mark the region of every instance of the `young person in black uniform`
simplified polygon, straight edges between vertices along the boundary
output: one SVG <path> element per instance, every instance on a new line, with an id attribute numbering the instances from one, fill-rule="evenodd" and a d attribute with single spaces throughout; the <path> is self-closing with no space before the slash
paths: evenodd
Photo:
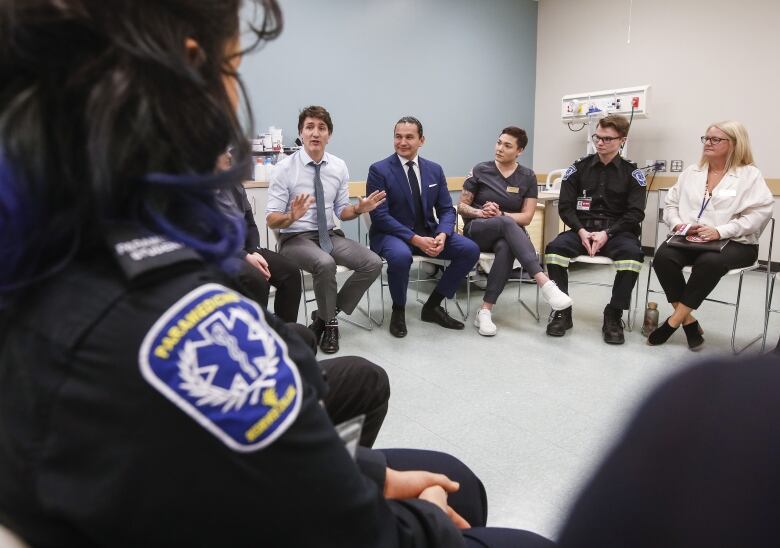
<path id="1" fill-rule="evenodd" d="M 444 454 L 403 450 L 375 452 L 358 448 L 353 459 L 319 403 L 327 390 L 312 352 L 285 324 L 230 287 L 231 271 L 244 238 L 242 219 L 223 215 L 216 201 L 216 189 L 239 179 L 241 169 L 213 174 L 218 155 L 232 143 L 247 143 L 238 120 L 239 0 L 162 0 L 142 4 L 44 0 L 9 4 L 0 13 L 0 109 L 0 247 L 5 253 L 0 277 L 0 523 L 34 546 L 485 546 L 550 545 L 530 533 L 475 528 L 461 532 L 457 526 L 485 525 L 486 507 L 481 483 L 462 463 Z M 274 0 L 263 0 L 264 22 L 253 26 L 259 39 L 279 34 L 282 16 Z M 477 540 L 499 534 L 495 543 Z M 237 161 L 248 156 L 245 144 Z"/>
<path id="2" fill-rule="evenodd" d="M 227 209 L 241 215 L 246 223 L 246 236 L 242 252 L 244 261 L 241 265 L 238 277 L 244 291 L 264 308 L 268 307 L 271 286 L 275 287 L 274 312 L 279 318 L 287 322 L 296 322 L 302 293 L 300 271 L 293 262 L 280 254 L 260 246 L 260 234 L 245 190 L 241 181 L 231 186 L 217 191 L 218 199 Z M 220 157 L 218 169 L 227 170 L 231 167 L 231 154 L 227 152 Z"/>
<path id="3" fill-rule="evenodd" d="M 609 344 L 624 344 L 622 312 L 630 307 L 631 293 L 641 270 L 644 257 L 640 242 L 640 224 L 644 217 L 646 181 L 643 172 L 633 163 L 622 158 L 619 153 L 628 133 L 629 123 L 625 116 L 609 115 L 600 120 L 593 136 L 596 153 L 580 159 L 566 170 L 561 186 L 559 208 L 560 217 L 570 229 L 560 234 L 546 246 L 545 260 L 549 275 L 562 291 L 568 293 L 568 267 L 571 258 L 580 255 L 601 255 L 613 259 L 616 271 L 611 300 L 604 310 L 603 339 Z M 572 309 L 553 311 L 547 327 L 547 335 L 560 337 L 573 326 Z"/>
<path id="4" fill-rule="evenodd" d="M 518 164 L 517 159 L 528 144 L 527 133 L 521 128 L 510 126 L 502 130 L 495 145 L 495 160 L 477 164 L 464 183 L 457 210 L 465 220 L 463 233 L 477 243 L 482 251 L 495 253 L 495 258 L 487 278 L 487 285 L 483 303 L 475 318 L 475 325 L 482 336 L 496 335 L 497 329 L 492 320 L 491 311 L 504 288 L 516 259 L 536 281 L 553 310 L 561 310 L 572 306 L 572 301 L 544 273 L 533 245 L 525 228 L 531 221 L 536 209 L 538 190 L 536 176 L 532 170 Z"/>

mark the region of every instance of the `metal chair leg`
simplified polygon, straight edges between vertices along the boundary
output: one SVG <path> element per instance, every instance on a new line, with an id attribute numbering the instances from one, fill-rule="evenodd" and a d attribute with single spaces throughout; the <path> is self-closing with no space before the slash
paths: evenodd
<path id="1" fill-rule="evenodd" d="M 381 313 L 381 317 L 378 321 L 372 316 L 370 316 L 371 321 L 378 327 L 380 327 L 384 324 L 385 314 L 384 289 L 385 285 L 383 277 L 385 272 L 381 271 L 379 276 L 380 288 L 380 297 Z"/>
<path id="2" fill-rule="evenodd" d="M 761 351 L 764 352 L 766 348 L 766 342 L 768 331 L 768 326 L 771 309 L 771 305 L 772 301 L 775 282 L 775 278 L 773 275 L 767 291 L 765 310 L 764 327 L 764 334 L 763 332 Z"/>
<path id="3" fill-rule="evenodd" d="M 521 280 L 518 285 L 518 295 L 517 299 L 520 303 L 523 308 L 534 318 L 537 323 L 540 321 L 539 300 L 539 287 L 537 283 L 536 285 L 535 311 L 530 308 L 526 302 L 522 299 L 521 294 L 521 290 L 523 285 L 523 281 Z M 522 269 L 521 274 L 522 276 Z"/>
<path id="4" fill-rule="evenodd" d="M 362 310 L 359 306 L 355 309 L 367 317 L 367 323 L 362 323 L 352 319 L 350 314 L 349 316 L 342 312 L 338 313 L 342 320 L 357 327 L 361 328 L 367 331 L 373 331 L 374 323 L 371 317 L 371 308 L 370 287 L 365 294 L 367 306 L 367 310 Z"/>
<path id="5" fill-rule="evenodd" d="M 629 331 L 632 332 L 634 326 L 637 322 L 638 309 L 639 295 L 639 283 L 636 283 L 633 292 L 632 290 L 633 302 L 633 306 L 628 310 L 627 326 Z"/>
<path id="6" fill-rule="evenodd" d="M 470 313 L 471 294 L 470 290 L 471 286 L 467 276 L 467 281 L 466 285 L 467 287 L 466 308 L 466 314 L 463 321 L 467 320 Z"/>
<path id="7" fill-rule="evenodd" d="M 302 298 L 304 310 L 304 325 L 307 325 L 309 320 L 306 291 L 305 280 L 305 275 L 303 270 L 299 270 L 300 280 L 301 278 Z"/>
<path id="8" fill-rule="evenodd" d="M 355 320 L 351 319 L 351 315 L 349 316 L 342 312 L 339 313 L 338 316 L 341 320 L 345 322 L 368 331 L 372 331 L 374 326 L 374 322 L 370 319 L 370 302 L 368 306 L 368 311 L 362 310 L 359 306 L 355 309 L 367 317 L 368 321 L 366 323 L 362 323 Z"/>
<path id="9" fill-rule="evenodd" d="M 740 273 L 739 277 L 737 297 L 733 322 L 731 342 L 732 351 L 734 355 L 738 355 L 751 346 L 762 339 L 763 335 L 760 334 L 745 345 L 738 349 L 736 348 L 735 343 L 736 331 L 739 311 L 741 300 L 741 292 L 744 273 Z"/>
<path id="10" fill-rule="evenodd" d="M 648 269 L 646 288 L 645 296 L 645 300 L 643 310 L 646 310 L 649 299 L 649 293 L 651 292 L 650 287 L 651 278 L 652 274 L 652 268 L 653 260 L 651 257 Z"/>

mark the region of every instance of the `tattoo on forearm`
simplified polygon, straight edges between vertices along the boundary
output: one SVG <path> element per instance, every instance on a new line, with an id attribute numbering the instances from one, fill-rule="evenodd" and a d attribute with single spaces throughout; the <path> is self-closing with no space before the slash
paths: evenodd
<path id="1" fill-rule="evenodd" d="M 462 190 L 457 210 L 463 217 L 470 218 L 475 218 L 480 216 L 481 209 L 473 207 L 469 204 L 473 203 L 474 195 L 473 193 L 466 190 Z"/>

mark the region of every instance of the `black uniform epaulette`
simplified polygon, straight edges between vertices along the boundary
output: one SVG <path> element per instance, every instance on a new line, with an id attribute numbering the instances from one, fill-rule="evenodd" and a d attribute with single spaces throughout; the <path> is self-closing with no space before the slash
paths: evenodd
<path id="1" fill-rule="evenodd" d="M 188 261 L 202 261 L 200 255 L 190 248 L 152 232 L 136 224 L 128 223 L 114 223 L 106 227 L 105 239 L 115 260 L 127 279 L 131 280 L 146 273 L 178 263 Z"/>
<path id="2" fill-rule="evenodd" d="M 597 153 L 592 153 L 594 154 L 590 154 L 582 156 L 572 163 L 572 165 L 578 164 L 593 157 Z"/>

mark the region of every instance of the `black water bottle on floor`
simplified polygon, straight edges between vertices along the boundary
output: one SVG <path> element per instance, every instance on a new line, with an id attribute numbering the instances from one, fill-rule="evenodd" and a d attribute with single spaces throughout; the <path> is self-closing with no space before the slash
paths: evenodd
<path id="1" fill-rule="evenodd" d="M 659 313 L 657 309 L 657 303 L 653 302 L 648 302 L 647 308 L 645 312 L 643 324 L 641 331 L 642 335 L 646 337 L 658 327 L 659 317 Z"/>

